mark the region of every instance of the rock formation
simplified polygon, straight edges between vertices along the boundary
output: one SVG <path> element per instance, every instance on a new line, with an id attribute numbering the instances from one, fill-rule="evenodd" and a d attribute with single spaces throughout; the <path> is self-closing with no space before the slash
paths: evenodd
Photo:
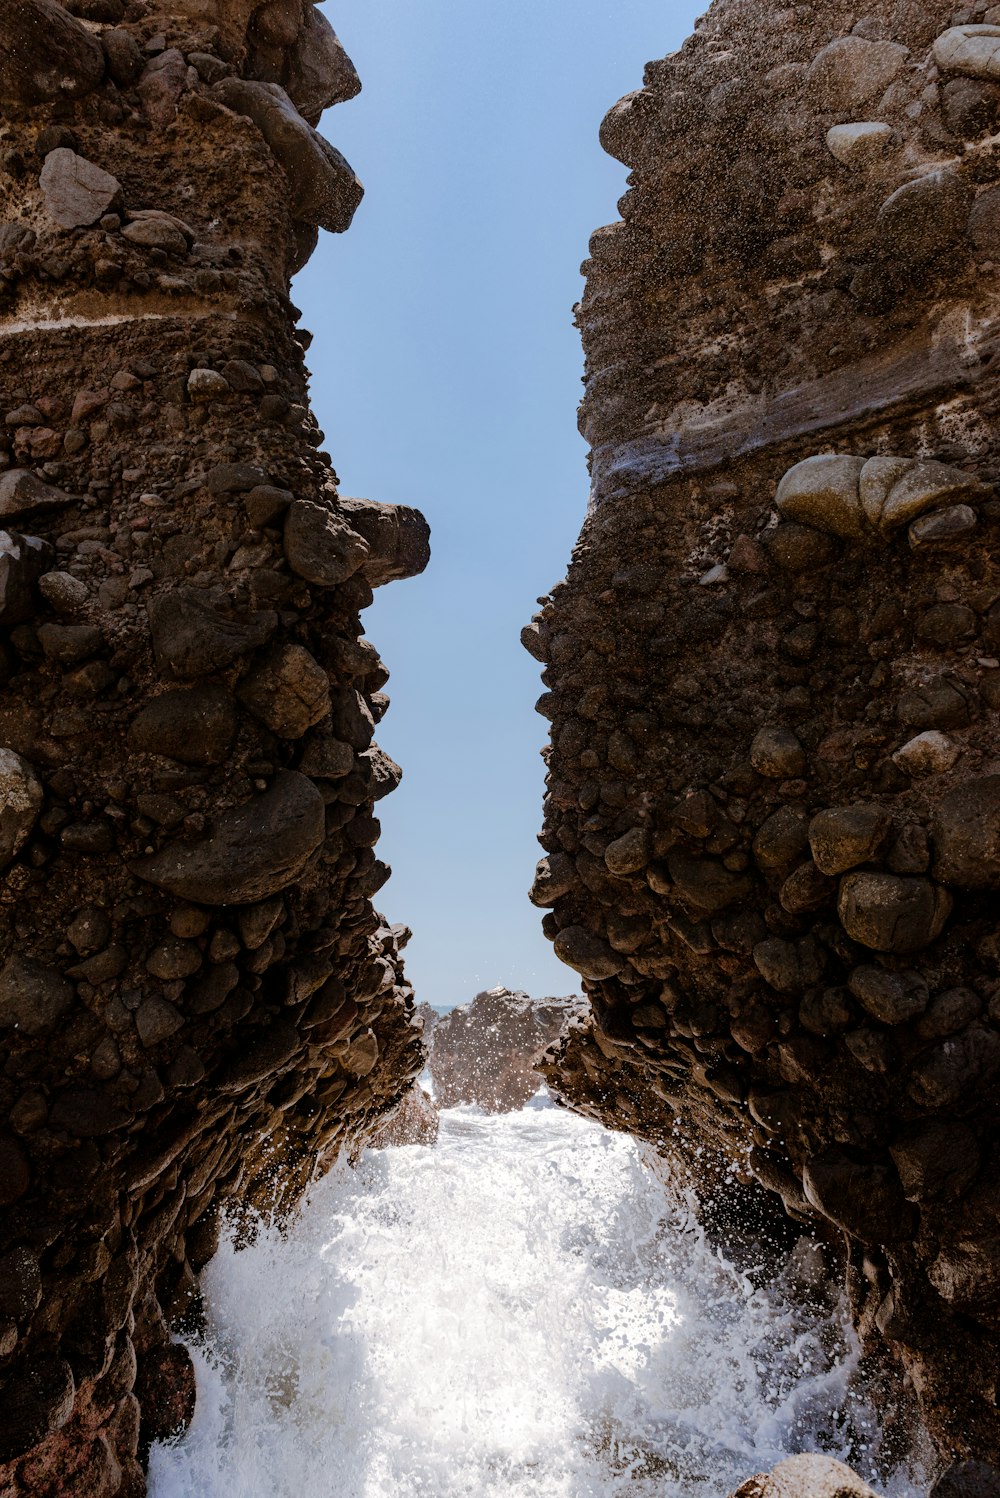
<path id="1" fill-rule="evenodd" d="M 428 557 L 426 525 L 414 510 L 343 498 L 306 400 L 305 346 L 287 288 L 323 229 L 345 231 L 362 193 L 350 165 L 314 129 L 323 108 L 357 92 L 355 71 L 312 0 L 5 0 L 0 7 L 0 166 L 4 197 L 0 239 L 0 880 L 0 1021 L 5 1043 L 0 1116 L 0 1492 L 44 1498 L 140 1494 L 142 1450 L 188 1419 L 194 1392 L 189 1359 L 167 1328 L 197 1315 L 196 1275 L 213 1251 L 219 1207 L 289 1205 L 319 1163 L 362 1140 L 423 1066 L 419 1028 L 398 957 L 403 928 L 387 928 L 370 904 L 389 872 L 376 856 L 375 800 L 394 788 L 401 772 L 372 741 L 388 674 L 358 624 L 376 585 L 420 571 Z"/>
<path id="2" fill-rule="evenodd" d="M 468 1005 L 459 1006 L 439 1018 L 433 1029 L 428 1062 L 438 1105 L 444 1108 L 473 1103 L 492 1113 L 514 1111 L 523 1107 L 539 1089 L 542 1081 L 534 1065 L 540 1054 L 558 1036 L 581 1004 L 577 997 L 533 1001 L 526 993 L 499 987 L 479 993 Z"/>
<path id="3" fill-rule="evenodd" d="M 1000 497 L 1000 343 L 1000 8 L 916 0 L 769 7 L 757 0 L 718 0 L 679 53 L 648 65 L 643 87 L 612 108 L 601 129 L 605 148 L 632 169 L 619 221 L 593 235 L 579 315 L 588 364 L 580 424 L 591 449 L 592 504 L 570 568 L 523 636 L 544 669 L 540 710 L 553 721 L 542 859 L 533 893 L 558 954 L 583 977 L 593 1011 L 548 1060 L 545 1074 L 568 1102 L 661 1143 L 676 1126 L 745 1166 L 798 1217 L 844 1235 L 848 1290 L 866 1348 L 887 1347 L 906 1373 L 943 1457 L 1000 1461 L 1000 960 L 996 892 L 1000 885 Z"/>

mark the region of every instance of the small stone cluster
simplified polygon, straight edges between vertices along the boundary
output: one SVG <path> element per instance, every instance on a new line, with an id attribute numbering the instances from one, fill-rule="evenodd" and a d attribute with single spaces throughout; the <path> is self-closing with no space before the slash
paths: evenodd
<path id="1" fill-rule="evenodd" d="M 399 957 L 408 931 L 386 925 L 371 903 L 390 872 L 376 856 L 376 802 L 397 785 L 401 771 L 373 741 L 388 673 L 358 620 L 378 585 L 419 572 L 428 560 L 428 528 L 416 510 L 343 497 L 307 400 L 306 346 L 287 288 L 322 228 L 345 230 L 362 192 L 351 168 L 314 130 L 322 108 L 357 91 L 355 72 L 312 0 L 11 0 L 0 14 L 0 178 L 0 913 L 0 1206 L 0 1492 L 38 1497 L 140 1495 L 145 1449 L 189 1420 L 195 1391 L 189 1357 L 170 1331 L 198 1324 L 198 1273 L 214 1251 L 221 1213 L 287 1210 L 318 1167 L 362 1145 L 423 1067 L 421 1027 Z"/>
<path id="2" fill-rule="evenodd" d="M 850 1302 L 867 1351 L 891 1351 L 944 1457 L 1000 1463 L 1000 945 L 995 904 L 1000 881 L 1000 533 L 996 267 L 1000 264 L 1000 10 L 912 0 L 767 7 L 754 0 L 718 0 L 678 54 L 648 66 L 643 88 L 614 107 L 601 129 L 605 147 L 632 168 L 620 222 L 594 235 L 579 318 L 588 361 L 580 425 L 592 449 L 592 505 L 566 580 L 551 591 L 522 639 L 544 668 L 540 709 L 552 722 L 542 859 L 532 893 L 557 954 L 583 977 L 592 1012 L 551 1050 L 542 1070 L 564 1101 L 659 1144 L 693 1138 L 774 1193 L 791 1216 L 843 1240 Z"/>

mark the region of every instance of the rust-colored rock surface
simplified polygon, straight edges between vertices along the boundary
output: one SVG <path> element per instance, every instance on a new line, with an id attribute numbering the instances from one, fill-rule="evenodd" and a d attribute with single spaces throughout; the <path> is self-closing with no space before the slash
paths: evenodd
<path id="1" fill-rule="evenodd" d="M 415 510 L 342 499 L 307 400 L 307 374 L 288 283 L 324 228 L 346 229 L 362 192 L 350 165 L 314 129 L 322 108 L 357 91 L 357 75 L 311 0 L 203 4 L 198 0 L 10 0 L 0 8 L 0 186 L 0 1026 L 4 1042 L 0 1120 L 0 1492 L 44 1498 L 140 1494 L 144 1449 L 189 1420 L 195 1391 L 190 1360 L 169 1329 L 197 1321 L 197 1274 L 214 1250 L 220 1210 L 290 1206 L 316 1166 L 362 1144 L 423 1066 L 420 1027 L 398 957 L 404 928 L 388 928 L 371 905 L 389 870 L 377 859 L 375 801 L 397 784 L 400 770 L 372 742 L 387 673 L 358 623 L 375 584 L 418 571 L 427 561 L 427 527 Z"/>
<path id="2" fill-rule="evenodd" d="M 867 1349 L 888 1348 L 911 1382 L 943 1456 L 1000 1461 L 1000 951 L 995 890 L 1000 882 L 1000 498 L 997 268 L 1000 263 L 1000 31 L 984 3 L 957 10 L 939 0 L 768 6 L 757 0 L 718 0 L 677 55 L 649 64 L 642 88 L 615 105 L 601 127 L 604 147 L 632 169 L 618 222 L 594 234 L 578 316 L 588 361 L 580 424 L 591 448 L 592 504 L 569 570 L 523 635 L 544 670 L 540 710 L 553 721 L 542 860 L 533 893 L 558 954 L 583 977 L 593 1013 L 549 1058 L 544 1073 L 567 1102 L 660 1143 L 676 1132 L 740 1161 L 797 1216 L 844 1237 L 851 1304 Z"/>

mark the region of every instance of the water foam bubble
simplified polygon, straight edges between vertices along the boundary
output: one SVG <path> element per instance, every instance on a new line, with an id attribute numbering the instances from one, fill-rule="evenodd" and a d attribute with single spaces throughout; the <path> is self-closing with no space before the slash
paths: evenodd
<path id="1" fill-rule="evenodd" d="M 366 1152 L 357 1167 L 341 1166 L 316 1185 L 290 1229 L 264 1228 L 253 1245 L 237 1252 L 227 1241 L 205 1274 L 208 1332 L 192 1349 L 199 1380 L 195 1420 L 183 1439 L 155 1447 L 150 1460 L 151 1498 L 533 1498 L 719 1498 L 747 1476 L 798 1450 L 825 1449 L 873 1475 L 878 1457 L 878 1419 L 849 1386 L 859 1353 L 841 1312 L 819 1299 L 773 1287 L 765 1293 L 710 1246 L 688 1206 L 648 1169 L 634 1140 L 538 1102 L 517 1114 L 490 1118 L 468 1108 L 445 1111 L 438 1146 Z M 900 1470 L 887 1485 L 892 1498 L 912 1498 L 918 1481 Z M 799 1269 L 808 1268 L 810 1248 L 802 1244 Z"/>

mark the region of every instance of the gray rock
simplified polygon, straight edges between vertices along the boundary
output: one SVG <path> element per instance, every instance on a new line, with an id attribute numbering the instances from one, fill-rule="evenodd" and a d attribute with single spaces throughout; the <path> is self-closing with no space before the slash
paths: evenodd
<path id="1" fill-rule="evenodd" d="M 31 515 L 43 515 L 75 503 L 74 497 L 42 481 L 30 470 L 12 469 L 0 475 L 0 522 Z"/>
<path id="2" fill-rule="evenodd" d="M 952 740 L 937 730 L 927 730 L 904 743 L 892 756 L 893 764 L 912 777 L 944 773 L 952 767 L 960 755 L 960 749 Z"/>
<path id="3" fill-rule="evenodd" d="M 913 549 L 949 544 L 967 537 L 978 527 L 976 512 L 968 505 L 960 504 L 946 507 L 922 516 L 910 525 L 908 535 L 910 545 Z"/>
<path id="4" fill-rule="evenodd" d="M 939 1196 L 957 1196 L 962 1194 L 975 1177 L 979 1169 L 980 1155 L 975 1135 L 967 1126 L 957 1121 L 934 1119 L 915 1123 L 904 1128 L 890 1148 L 907 1200 L 918 1202 Z"/>
<path id="5" fill-rule="evenodd" d="M 575 866 L 568 854 L 561 852 L 556 852 L 540 859 L 536 867 L 536 874 L 529 896 L 532 903 L 540 908 L 552 907 L 557 900 L 572 889 L 577 881 Z"/>
<path id="6" fill-rule="evenodd" d="M 880 1244 L 899 1242 L 910 1236 L 914 1217 L 912 1208 L 907 1204 L 895 1171 L 888 1165 L 856 1161 L 834 1146 L 810 1160 L 803 1170 L 803 1188 L 807 1200 L 825 1216 L 865 1243 Z"/>
<path id="7" fill-rule="evenodd" d="M 951 910 L 951 896 L 928 880 L 878 872 L 860 872 L 846 874 L 841 880 L 838 897 L 838 915 L 845 930 L 852 939 L 876 951 L 904 954 L 916 951 L 933 942 L 941 933 Z"/>
<path id="8" fill-rule="evenodd" d="M 235 738 L 238 720 L 235 702 L 222 687 L 207 685 L 165 692 L 142 709 L 129 727 L 128 744 L 133 751 L 161 755 L 190 765 L 216 765 L 224 762 Z"/>
<path id="9" fill-rule="evenodd" d="M 967 727 L 971 717 L 968 689 L 961 681 L 941 677 L 901 692 L 897 705 L 897 716 L 902 725 L 919 730 Z"/>
<path id="10" fill-rule="evenodd" d="M 714 915 L 748 895 L 752 888 L 752 882 L 747 875 L 729 871 L 720 860 L 707 856 L 688 853 L 676 848 L 668 855 L 667 866 L 670 879 L 677 893 L 689 908 L 699 916 Z"/>
<path id="11" fill-rule="evenodd" d="M 934 1047 L 913 1070 L 909 1089 L 912 1097 L 921 1105 L 935 1109 L 949 1107 L 965 1099 L 971 1108 L 975 1100 L 973 1089 L 990 1083 L 1000 1072 L 1000 1035 L 980 1021 L 975 1021 L 963 1030 Z"/>
<path id="12" fill-rule="evenodd" d="M 265 611 L 238 618 L 227 617 L 214 608 L 199 589 L 183 588 L 156 597 L 147 606 L 154 652 L 158 668 L 166 674 L 181 678 L 197 677 L 225 668 L 267 642 L 277 626 L 277 616 L 273 612 Z"/>
<path id="13" fill-rule="evenodd" d="M 0 752 L 0 868 L 7 866 L 19 852 L 33 829 L 44 804 L 44 788 L 30 764 L 13 750 L 2 748 Z"/>
<path id="14" fill-rule="evenodd" d="M 224 398 L 231 394 L 231 388 L 223 375 L 217 371 L 209 368 L 194 368 L 189 374 L 187 381 L 187 390 L 191 399 L 196 402 L 205 402 Z"/>
<path id="15" fill-rule="evenodd" d="M 600 981 L 613 976 L 620 971 L 625 964 L 623 959 L 604 941 L 588 932 L 583 927 L 574 925 L 565 928 L 558 933 L 554 941 L 554 952 L 560 960 L 586 978 Z"/>
<path id="16" fill-rule="evenodd" d="M 135 1021 L 140 1040 L 144 1047 L 149 1047 L 157 1044 L 166 1039 L 182 1027 L 184 1019 L 175 1006 L 164 999 L 154 995 L 144 999 L 136 1012 Z"/>
<path id="17" fill-rule="evenodd" d="M 859 482 L 865 459 L 848 455 L 823 454 L 806 459 L 795 465 L 784 474 L 776 492 L 775 501 L 778 511 L 785 519 L 807 525 L 843 538 L 855 538 L 863 535 L 864 521 L 859 494 Z"/>
<path id="18" fill-rule="evenodd" d="M 307 500 L 295 500 L 287 510 L 284 527 L 283 545 L 286 559 L 294 572 L 317 586 L 332 587 L 346 580 L 361 568 L 369 556 L 369 544 L 337 512 Z"/>
<path id="19" fill-rule="evenodd" d="M 908 1022 L 926 1011 L 929 996 L 926 982 L 917 972 L 890 972 L 876 966 L 863 966 L 854 969 L 849 978 L 850 991 L 868 1012 L 882 1023 L 892 1026 Z"/>
<path id="20" fill-rule="evenodd" d="M 932 822 L 935 877 L 947 884 L 976 889 L 1000 889 L 1000 774 L 969 780 L 948 793 L 941 802 Z"/>
<path id="21" fill-rule="evenodd" d="M 273 647 L 257 660 L 240 683 L 237 693 L 240 702 L 273 732 L 286 739 L 299 739 L 314 725 L 329 715 L 331 705 L 329 680 L 325 671 L 302 645 L 285 643 Z"/>
<path id="22" fill-rule="evenodd" d="M 0 11 L 0 98 L 31 105 L 65 98 L 78 98 L 95 89 L 102 79 L 105 63 L 100 43 L 93 34 L 54 0 L 18 0 L 17 4 L 5 4 Z"/>
<path id="23" fill-rule="evenodd" d="M 844 165 L 853 170 L 867 170 L 883 161 L 893 138 L 893 132 L 890 126 L 879 122 L 857 122 L 832 126 L 826 136 L 826 144 L 832 155 Z"/>
<path id="24" fill-rule="evenodd" d="M 39 591 L 54 610 L 59 614 L 72 616 L 81 610 L 87 603 L 90 596 L 87 586 L 82 580 L 65 571 L 48 571 L 39 578 L 38 585 Z M 36 538 L 28 538 L 30 542 Z"/>
<path id="25" fill-rule="evenodd" d="M 633 828 L 615 840 L 605 849 L 604 860 L 610 873 L 621 876 L 640 871 L 645 868 L 650 860 L 652 849 L 651 835 L 646 828 Z"/>
<path id="26" fill-rule="evenodd" d="M 28 619 L 36 608 L 35 588 L 52 559 L 53 554 L 51 546 L 41 539 L 0 530 L 0 623 L 8 627 Z"/>
<path id="27" fill-rule="evenodd" d="M 412 507 L 351 498 L 340 498 L 338 507 L 353 529 L 359 533 L 369 546 L 369 554 L 364 560 L 362 570 L 366 579 L 373 588 L 396 580 L 416 576 L 424 571 L 430 559 L 430 528 L 422 514 Z"/>
<path id="28" fill-rule="evenodd" d="M 732 1494 L 730 1498 L 876 1498 L 874 1491 L 846 1465 L 823 1453 L 803 1453 L 784 1459 L 769 1473 L 756 1475 L 748 1479 Z"/>
<path id="29" fill-rule="evenodd" d="M 799 739 L 790 729 L 778 726 L 768 725 L 757 731 L 750 747 L 749 757 L 754 769 L 768 778 L 785 779 L 800 776 L 805 768 L 805 755 Z"/>
<path id="30" fill-rule="evenodd" d="M 809 822 L 809 842 L 814 862 L 822 874 L 830 876 L 839 874 L 873 859 L 884 845 L 892 825 L 891 815 L 879 806 L 859 804 L 821 811 Z"/>
<path id="31" fill-rule="evenodd" d="M 134 220 L 123 227 L 121 234 L 130 242 L 146 248 L 154 248 L 176 256 L 183 256 L 187 254 L 188 242 L 182 231 L 169 222 L 156 218 Z"/>
<path id="32" fill-rule="evenodd" d="M 68 229 L 92 225 L 110 211 L 121 195 L 121 185 L 115 177 L 68 148 L 60 147 L 50 152 L 46 157 L 39 180 L 43 192 L 46 210 L 51 218 L 63 228 Z"/>
<path id="33" fill-rule="evenodd" d="M 211 835 L 197 842 L 172 844 L 132 864 L 134 873 L 179 898 L 212 905 L 251 904 L 274 895 L 299 878 L 312 854 L 322 845 L 325 833 L 325 806 L 321 795 L 311 781 L 298 772 L 280 771 L 265 792 L 217 817 Z"/>
<path id="34" fill-rule="evenodd" d="M 256 491 L 258 487 L 268 485 L 267 476 L 262 469 L 253 464 L 242 462 L 215 465 L 207 473 L 204 480 L 204 487 L 210 493 L 216 495 L 238 494 Z M 276 490 L 275 494 L 284 494 L 288 491 Z"/>
<path id="35" fill-rule="evenodd" d="M 364 190 L 346 160 L 304 120 L 285 91 L 279 85 L 226 77 L 214 86 L 212 92 L 224 106 L 250 118 L 260 131 L 279 165 L 285 172 L 292 190 L 294 217 L 332 232 L 344 232 L 350 225 Z"/>
<path id="36" fill-rule="evenodd" d="M 15 952 L 0 971 L 0 1029 L 17 1029 L 28 1035 L 40 1035 L 51 1029 L 66 1013 L 75 999 L 73 986 L 59 973 Z"/>
<path id="37" fill-rule="evenodd" d="M 933 50 L 934 60 L 941 72 L 947 74 L 957 74 L 985 80 L 1000 80 L 1000 26 L 985 24 L 965 24 L 949 28 L 935 40 Z"/>
<path id="38" fill-rule="evenodd" d="M 968 183 L 954 172 L 943 168 L 900 186 L 883 204 L 876 220 L 876 233 L 887 253 L 913 263 L 921 263 L 935 258 L 959 240 L 965 232 L 975 195 Z"/>
<path id="39" fill-rule="evenodd" d="M 820 109 L 838 112 L 852 110 L 881 95 L 902 70 L 909 55 L 907 47 L 887 41 L 872 41 L 853 35 L 835 39 L 816 54 L 808 70 L 807 79 L 814 100 Z"/>

